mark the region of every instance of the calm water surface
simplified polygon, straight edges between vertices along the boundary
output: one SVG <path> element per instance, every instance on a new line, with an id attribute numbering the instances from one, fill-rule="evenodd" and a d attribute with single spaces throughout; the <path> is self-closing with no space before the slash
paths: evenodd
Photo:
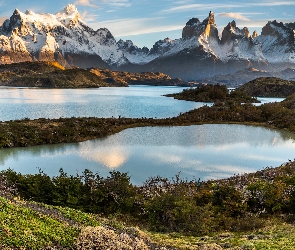
<path id="1" fill-rule="evenodd" d="M 37 173 L 39 168 L 51 176 L 58 174 L 58 170 L 62 168 L 69 174 L 80 173 L 87 168 L 106 177 L 111 170 L 118 170 L 122 172 L 128 172 L 134 184 L 140 184 L 149 177 L 158 175 L 171 178 L 181 171 L 181 176 L 190 179 L 196 178 L 211 179 L 227 177 L 237 173 L 252 172 L 268 166 L 278 166 L 284 162 L 295 157 L 295 146 L 294 135 L 259 127 L 236 125 L 203 125 L 199 126 L 179 127 L 149 127 L 128 129 L 107 138 L 72 144 L 49 145 L 24 148 L 0 149 L 0 170 L 11 168 L 24 174 Z M 20 119 L 27 117 L 33 119 L 42 117 L 47 118 L 72 117 L 87 117 L 91 116 L 102 117 L 172 117 L 205 104 L 175 100 L 161 95 L 179 92 L 184 88 L 177 87 L 131 86 L 126 88 L 71 89 L 0 88 L 0 121 Z M 282 99 L 261 98 L 263 103 L 271 101 L 281 101 Z"/>
<path id="2" fill-rule="evenodd" d="M 185 112 L 204 105 L 204 103 L 199 103 L 175 100 L 175 99 L 161 96 L 165 94 L 181 92 L 184 88 L 183 87 L 143 86 L 132 86 L 128 87 L 104 87 L 96 89 L 49 89 L 27 88 L 10 88 L 0 87 L 0 121 L 4 121 L 27 118 L 33 119 L 40 118 L 80 117 L 119 117 L 117 116 L 134 118 L 147 117 L 156 117 L 161 118 L 177 116 L 180 112 Z"/>
<path id="3" fill-rule="evenodd" d="M 129 173 L 134 184 L 140 184 L 149 177 L 158 175 L 171 178 L 181 171 L 181 176 L 190 179 L 196 178 L 209 179 L 228 177 L 238 173 L 254 172 L 268 166 L 277 166 L 295 157 L 295 138 L 294 134 L 272 130 L 260 127 L 237 125 L 198 125 L 185 127 L 149 127 L 128 129 L 103 139 L 99 139 L 73 144 L 65 144 L 22 148 L 0 149 L 0 170 L 11 168 L 18 172 L 25 173 L 37 173 L 39 168 L 49 175 L 57 175 L 60 167 L 70 174 L 80 173 L 86 168 L 105 176 L 112 170 L 116 170 Z"/>

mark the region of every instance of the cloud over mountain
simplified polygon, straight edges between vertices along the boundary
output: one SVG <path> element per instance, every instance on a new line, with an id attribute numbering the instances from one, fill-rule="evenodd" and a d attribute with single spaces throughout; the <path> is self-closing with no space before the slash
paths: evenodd
<path id="1" fill-rule="evenodd" d="M 239 13 L 234 13 L 230 12 L 232 13 L 226 13 L 224 12 L 220 14 L 217 16 L 222 17 L 229 17 L 235 19 L 246 21 L 251 21 L 250 19 L 244 16 Z"/>

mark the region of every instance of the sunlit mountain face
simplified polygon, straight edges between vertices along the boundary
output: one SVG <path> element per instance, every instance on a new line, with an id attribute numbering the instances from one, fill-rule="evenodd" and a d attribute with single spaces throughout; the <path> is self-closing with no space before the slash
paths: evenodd
<path id="1" fill-rule="evenodd" d="M 294 34 L 295 23 L 283 23 L 275 21 L 266 21 L 261 33 L 255 32 L 251 33 L 247 27 L 239 28 L 234 20 L 230 22 L 223 28 L 218 28 L 214 13 L 210 11 L 208 16 L 204 18 L 191 18 L 183 25 L 183 29 L 179 39 L 166 38 L 158 41 L 149 49 L 147 47 L 139 48 L 130 40 L 116 40 L 108 28 L 93 29 L 83 21 L 75 5 L 69 4 L 62 10 L 54 14 L 36 13 L 30 10 L 22 12 L 16 8 L 11 17 L 4 22 L 0 29 L 0 63 L 8 63 L 24 61 L 57 61 L 65 66 L 73 65 L 81 67 L 101 67 L 119 70 L 140 72 L 145 71 L 163 72 L 174 78 L 180 77 L 185 80 L 199 80 L 221 74 L 233 74 L 239 70 L 247 68 L 252 68 L 274 72 L 295 66 Z M 233 17 L 242 18 L 234 14 Z"/>

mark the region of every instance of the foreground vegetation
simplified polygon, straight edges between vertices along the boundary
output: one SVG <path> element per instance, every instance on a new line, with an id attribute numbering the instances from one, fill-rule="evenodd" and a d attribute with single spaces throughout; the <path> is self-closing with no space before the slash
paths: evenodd
<path id="1" fill-rule="evenodd" d="M 293 224 L 295 220 L 295 162 L 290 161 L 277 168 L 267 168 L 256 173 L 234 176 L 227 179 L 211 181 L 186 181 L 179 176 L 169 179 L 158 177 L 150 178 L 141 186 L 132 186 L 128 174 L 112 171 L 108 177 L 104 178 L 87 170 L 81 175 L 69 176 L 61 170 L 59 176 L 50 177 L 41 171 L 34 175 L 23 175 L 10 170 L 2 171 L 0 175 L 1 183 L 0 192 L 2 197 L 7 198 L 0 198 L 0 216 L 1 220 L 0 229 L 0 247 L 26 247 L 26 249 L 38 249 L 47 247 L 85 249 L 142 249 L 175 249 L 295 249 L 293 238 L 295 234 L 295 228 Z"/>
<path id="2" fill-rule="evenodd" d="M 234 176 L 227 179 L 211 181 L 186 181 L 178 175 L 171 179 L 156 177 L 150 178 L 140 186 L 135 186 L 131 183 L 128 174 L 114 171 L 106 178 L 86 170 L 81 175 L 69 176 L 61 168 L 59 176 L 50 177 L 40 169 L 39 174 L 25 175 L 9 170 L 0 172 L 0 248 L 9 249 L 155 249 L 295 249 L 293 241 L 295 234 L 295 162 L 289 161 L 276 168 L 267 168 L 256 173 Z M 176 117 L 163 119 L 141 118 L 70 118 L 9 121 L 0 123 L 0 147 L 28 146 L 32 145 L 79 141 L 106 136 L 130 127 L 143 126 L 177 126 L 208 123 L 232 123 L 257 124 L 295 132 L 295 94 L 280 103 L 272 103 L 256 106 L 249 104 L 241 105 L 240 101 L 218 101 L 211 107 L 207 106 L 181 114 Z"/>

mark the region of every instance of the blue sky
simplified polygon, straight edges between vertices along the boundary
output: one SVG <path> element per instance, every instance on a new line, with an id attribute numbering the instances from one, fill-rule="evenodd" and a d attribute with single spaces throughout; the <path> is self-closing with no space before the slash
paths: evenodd
<path id="1" fill-rule="evenodd" d="M 105 27 L 109 29 L 116 39 L 131 40 L 139 47 L 147 46 L 149 49 L 156 41 L 168 37 L 172 39 L 176 39 L 181 37 L 182 29 L 190 18 L 196 17 L 203 21 L 208 15 L 209 11 L 214 12 L 217 26 L 220 33 L 226 24 L 235 19 L 239 28 L 248 27 L 251 33 L 256 29 L 260 35 L 262 27 L 269 21 L 277 20 L 284 23 L 289 22 L 295 22 L 295 0 L 284 1 L 272 0 L 246 0 L 242 1 L 232 0 L 208 0 L 204 1 L 192 0 L 89 0 L 74 0 L 70 1 L 64 0 L 55 1 L 51 0 L 0 0 L 0 21 L 10 17 L 16 7 L 23 12 L 27 10 L 31 10 L 37 13 L 50 13 L 54 14 L 62 9 L 68 4 L 75 4 L 83 20 L 91 27 L 96 29 Z"/>

